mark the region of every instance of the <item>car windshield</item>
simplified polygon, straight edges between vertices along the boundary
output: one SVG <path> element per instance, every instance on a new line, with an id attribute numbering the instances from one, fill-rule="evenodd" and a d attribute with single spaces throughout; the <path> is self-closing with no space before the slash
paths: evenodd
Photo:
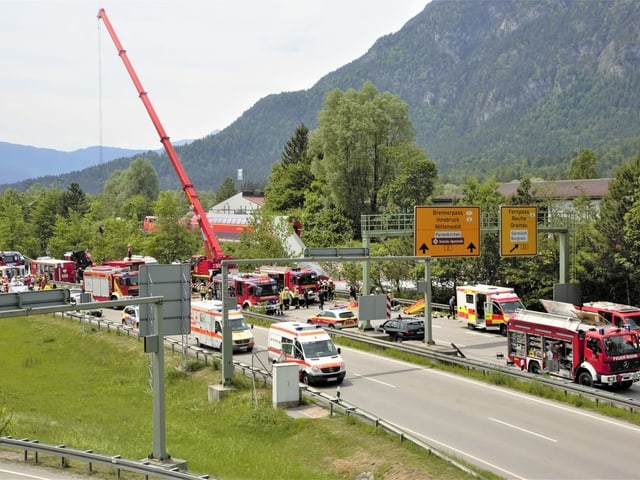
<path id="1" fill-rule="evenodd" d="M 605 351 L 608 356 L 614 356 L 638 353 L 638 347 L 636 335 L 626 334 L 617 335 L 607 336 L 605 339 Z"/>
<path id="2" fill-rule="evenodd" d="M 340 312 L 339 315 L 340 318 L 352 318 L 355 316 L 353 312 L 349 311 L 345 312 Z"/>
<path id="3" fill-rule="evenodd" d="M 273 284 L 265 285 L 260 285 L 256 286 L 256 295 L 259 297 L 266 297 L 271 296 L 278 295 L 278 290 L 277 285 L 278 284 L 274 283 Z"/>
<path id="4" fill-rule="evenodd" d="M 315 284 L 317 278 L 317 274 L 306 273 L 302 273 L 304 274 L 299 274 L 295 277 L 297 277 L 297 284 L 300 285 L 310 285 Z"/>
<path id="5" fill-rule="evenodd" d="M 303 344 L 302 347 L 305 354 L 305 357 L 310 358 L 332 356 L 337 354 L 337 350 L 335 346 L 331 340 L 323 340 Z"/>
<path id="6" fill-rule="evenodd" d="M 626 320 L 631 329 L 635 330 L 639 330 L 640 328 L 640 315 L 635 315 L 633 316 L 629 316 L 625 317 Z"/>
<path id="7" fill-rule="evenodd" d="M 505 313 L 514 313 L 518 310 L 521 309 L 525 309 L 525 308 L 521 301 L 517 300 L 518 301 L 501 302 L 502 307 Z"/>
<path id="8" fill-rule="evenodd" d="M 232 330 L 233 331 L 240 331 L 247 330 L 248 326 L 244 318 L 232 318 L 228 320 Z"/>

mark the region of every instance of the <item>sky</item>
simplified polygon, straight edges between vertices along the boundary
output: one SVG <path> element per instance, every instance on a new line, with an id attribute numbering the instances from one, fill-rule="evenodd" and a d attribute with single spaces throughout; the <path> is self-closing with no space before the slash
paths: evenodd
<path id="1" fill-rule="evenodd" d="M 104 9 L 164 129 L 174 143 L 188 139 L 197 139 L 228 126 L 266 95 L 309 89 L 323 76 L 364 55 L 378 38 L 396 32 L 425 8 L 428 0 L 105 0 L 0 0 L 0 142 L 71 151 L 91 146 L 104 146 L 137 149 L 161 149 L 159 136 L 103 23 L 96 18 L 100 7 Z"/>

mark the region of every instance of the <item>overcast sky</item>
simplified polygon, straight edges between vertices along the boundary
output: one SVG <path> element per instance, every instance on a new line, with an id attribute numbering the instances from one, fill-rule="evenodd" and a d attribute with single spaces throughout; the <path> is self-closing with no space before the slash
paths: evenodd
<path id="1" fill-rule="evenodd" d="M 378 38 L 398 31 L 408 21 L 423 10 L 429 0 L 115 0 L 0 0 L 0 141 L 68 151 L 95 145 L 148 149 L 162 149 L 158 135 L 146 111 L 103 23 L 96 20 L 99 9 L 104 8 L 165 130 L 174 142 L 202 137 L 217 129 L 224 129 L 262 98 L 270 94 L 309 89 L 323 76 L 364 55 Z"/>

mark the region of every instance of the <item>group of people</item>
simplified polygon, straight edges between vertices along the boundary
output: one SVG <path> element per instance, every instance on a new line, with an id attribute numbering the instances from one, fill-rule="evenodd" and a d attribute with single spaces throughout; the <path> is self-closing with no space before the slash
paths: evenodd
<path id="1" fill-rule="evenodd" d="M 292 308 L 298 309 L 303 307 L 308 309 L 311 302 L 309 291 L 305 289 L 301 297 L 299 293 L 296 289 L 291 290 L 286 286 L 281 289 L 279 294 L 278 309 L 279 313 L 283 314 L 284 310 L 288 310 Z"/>

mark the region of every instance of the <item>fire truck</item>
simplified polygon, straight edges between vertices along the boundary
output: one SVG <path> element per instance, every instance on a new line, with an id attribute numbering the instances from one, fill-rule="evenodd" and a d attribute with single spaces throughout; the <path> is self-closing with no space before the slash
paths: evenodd
<path id="1" fill-rule="evenodd" d="M 551 376 L 570 379 L 574 382 L 587 386 L 609 386 L 620 390 L 629 388 L 632 384 L 640 379 L 640 351 L 637 333 L 627 328 L 620 328 L 612 325 L 596 313 L 577 310 L 570 304 L 543 301 L 548 312 L 520 310 L 508 321 L 507 332 L 508 358 L 510 362 L 521 369 L 537 374 L 545 372 Z M 548 308 L 552 303 L 555 308 Z"/>
<path id="2" fill-rule="evenodd" d="M 244 274 L 242 275 L 232 275 L 228 277 L 229 296 L 236 297 L 236 302 L 240 308 L 245 309 L 258 306 L 264 306 L 266 314 L 275 314 L 278 307 L 279 293 L 276 281 L 270 277 L 265 275 Z M 214 293 L 214 298 L 221 299 L 222 285 L 222 279 L 221 275 L 215 275 L 212 280 L 212 286 Z"/>
<path id="3" fill-rule="evenodd" d="M 0 266 L 11 266 L 24 265 L 26 264 L 24 256 L 20 252 L 14 251 L 0 251 Z"/>
<path id="4" fill-rule="evenodd" d="M 456 288 L 457 311 L 457 318 L 467 322 L 467 326 L 472 329 L 479 328 L 489 331 L 499 331 L 502 335 L 506 335 L 506 321 L 514 315 L 518 309 L 525 309 L 524 305 L 512 288 L 478 284 L 461 286 Z"/>
<path id="5" fill-rule="evenodd" d="M 130 269 L 104 265 L 87 268 L 84 272 L 83 279 L 83 286 L 85 293 L 91 294 L 93 301 L 104 301 L 130 299 L 139 295 L 138 272 L 129 270 Z"/>
<path id="6" fill-rule="evenodd" d="M 585 302 L 582 306 L 576 306 L 576 308 L 583 311 L 596 313 L 603 317 L 614 325 L 621 328 L 627 326 L 632 330 L 640 331 L 640 308 L 606 301 Z"/>
<path id="7" fill-rule="evenodd" d="M 149 99 L 146 91 L 143 87 L 104 9 L 99 9 L 98 18 L 102 20 L 130 77 L 145 108 L 159 136 L 161 142 L 177 174 L 182 187 L 199 225 L 202 234 L 204 245 L 204 255 L 196 255 L 191 259 L 192 279 L 192 285 L 196 284 L 201 280 L 207 280 L 221 271 L 220 261 L 232 259 L 232 257 L 224 255 L 217 238 L 199 199 L 197 192 L 183 167 L 182 163 Z M 236 268 L 230 265 L 230 269 Z"/>
<path id="8" fill-rule="evenodd" d="M 267 275 L 276 281 L 279 290 L 287 287 L 290 291 L 298 293 L 299 298 L 303 298 L 304 292 L 307 291 L 309 300 L 313 302 L 318 301 L 319 287 L 319 277 L 315 270 L 308 268 L 277 266 L 262 266 L 256 269 L 256 273 Z"/>
<path id="9" fill-rule="evenodd" d="M 57 259 L 46 256 L 47 257 L 39 257 L 31 261 L 29 267 L 31 275 L 38 277 L 42 275 L 46 275 L 49 281 L 73 283 L 77 283 L 76 269 L 76 265 L 74 261 Z"/>

